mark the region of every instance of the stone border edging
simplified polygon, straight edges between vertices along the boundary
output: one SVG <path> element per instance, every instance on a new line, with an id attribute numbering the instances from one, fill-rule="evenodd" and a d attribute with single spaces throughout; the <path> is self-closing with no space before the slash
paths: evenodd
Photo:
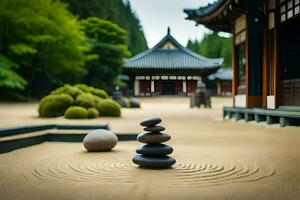
<path id="1" fill-rule="evenodd" d="M 47 141 L 50 142 L 82 142 L 84 137 L 87 135 L 85 134 L 69 134 L 49 133 L 44 133 L 46 134 L 29 137 L 14 139 L 15 140 L 0 141 L 0 154 L 2 153 L 6 153 L 17 149 L 26 147 L 38 144 L 40 144 Z M 137 134 L 116 134 L 118 138 L 119 141 L 135 141 L 137 136 Z"/>
<path id="2" fill-rule="evenodd" d="M 14 135 L 23 134 L 31 132 L 34 132 L 48 130 L 52 129 L 67 130 L 86 130 L 101 129 L 105 129 L 109 130 L 110 129 L 108 125 L 109 124 L 103 125 L 63 125 L 57 124 L 59 125 L 53 124 L 47 124 L 43 125 L 22 126 L 6 128 L 1 128 L 0 131 L 0 137 L 10 136 Z"/>
<path id="3" fill-rule="evenodd" d="M 5 128 L 0 129 L 0 139 L 1 137 L 5 140 L 0 141 L 0 154 L 9 152 L 17 149 L 26 147 L 42 143 L 47 141 L 52 142 L 82 142 L 87 133 L 58 133 L 60 132 L 52 133 L 47 133 L 47 132 L 35 135 L 28 137 L 23 136 L 19 138 L 15 138 L 6 140 L 2 137 L 11 136 L 15 136 L 34 132 L 51 130 L 55 129 L 60 130 L 88 130 L 86 131 L 97 129 L 105 129 L 110 130 L 108 124 L 104 125 L 63 125 L 48 124 L 44 125 L 20 126 L 19 127 Z M 135 141 L 138 134 L 116 134 L 119 141 Z"/>

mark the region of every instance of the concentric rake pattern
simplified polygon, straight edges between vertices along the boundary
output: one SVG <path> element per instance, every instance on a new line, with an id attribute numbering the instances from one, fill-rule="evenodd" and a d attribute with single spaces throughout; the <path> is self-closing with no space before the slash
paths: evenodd
<path id="1" fill-rule="evenodd" d="M 269 177 L 275 174 L 275 169 L 269 164 L 246 163 L 242 161 L 208 160 L 197 163 L 191 162 L 180 162 L 180 158 L 178 161 L 171 169 L 159 170 L 148 170 L 152 172 L 147 173 L 147 171 L 138 169 L 130 160 L 131 156 L 130 152 L 122 153 L 113 152 L 104 154 L 79 152 L 74 152 L 74 151 L 50 157 L 40 160 L 39 167 L 33 168 L 33 175 L 42 180 L 49 179 L 60 179 L 72 181 L 101 181 L 123 183 L 137 183 L 142 179 L 146 179 L 153 180 L 157 177 L 164 180 L 163 186 L 172 186 L 177 185 L 192 187 L 202 187 L 227 184 L 238 182 L 246 182 L 257 181 L 264 178 Z M 156 185 L 160 185 L 159 181 L 157 181 Z"/>

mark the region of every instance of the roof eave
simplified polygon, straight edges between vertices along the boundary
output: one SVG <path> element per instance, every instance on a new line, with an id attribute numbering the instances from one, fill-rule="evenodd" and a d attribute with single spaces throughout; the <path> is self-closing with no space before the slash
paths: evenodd
<path id="1" fill-rule="evenodd" d="M 196 22 L 196 25 L 201 24 L 205 25 L 208 28 L 214 31 L 220 32 L 219 31 L 227 32 L 231 33 L 232 31 L 232 24 L 234 19 L 235 19 L 246 12 L 237 4 L 232 0 L 220 0 L 212 4 L 208 5 L 208 6 L 197 9 L 184 9 L 184 11 L 188 16 L 185 18 L 188 20 L 192 20 Z"/>
<path id="2" fill-rule="evenodd" d="M 209 76 L 209 75 L 214 73 L 222 67 L 219 65 L 215 66 L 211 66 L 206 68 L 174 68 L 155 68 L 147 67 L 149 68 L 131 67 L 124 67 L 124 72 L 136 74 L 147 74 L 149 75 L 154 74 L 167 75 L 165 74 L 172 75 L 192 75 Z"/>

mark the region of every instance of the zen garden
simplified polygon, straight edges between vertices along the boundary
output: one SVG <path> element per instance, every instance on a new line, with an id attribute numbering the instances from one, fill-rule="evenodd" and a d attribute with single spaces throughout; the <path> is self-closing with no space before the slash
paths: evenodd
<path id="1" fill-rule="evenodd" d="M 290 0 L 103 0 L 0 0 L 0 200 L 142 200 L 146 199 L 179 200 L 254 200 L 300 200 L 300 68 L 299 64 L 300 46 L 300 0 Z"/>

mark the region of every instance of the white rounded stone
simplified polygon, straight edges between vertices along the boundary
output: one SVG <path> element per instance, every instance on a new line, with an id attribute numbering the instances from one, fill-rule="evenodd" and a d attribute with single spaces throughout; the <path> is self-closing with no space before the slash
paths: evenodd
<path id="1" fill-rule="evenodd" d="M 116 135 L 110 131 L 109 130 L 101 129 L 96 129 L 98 130 L 94 130 L 87 134 L 83 140 L 83 144 L 85 148 L 89 151 L 93 152 L 98 151 L 108 151 L 115 147 L 118 141 L 118 139 Z"/>

